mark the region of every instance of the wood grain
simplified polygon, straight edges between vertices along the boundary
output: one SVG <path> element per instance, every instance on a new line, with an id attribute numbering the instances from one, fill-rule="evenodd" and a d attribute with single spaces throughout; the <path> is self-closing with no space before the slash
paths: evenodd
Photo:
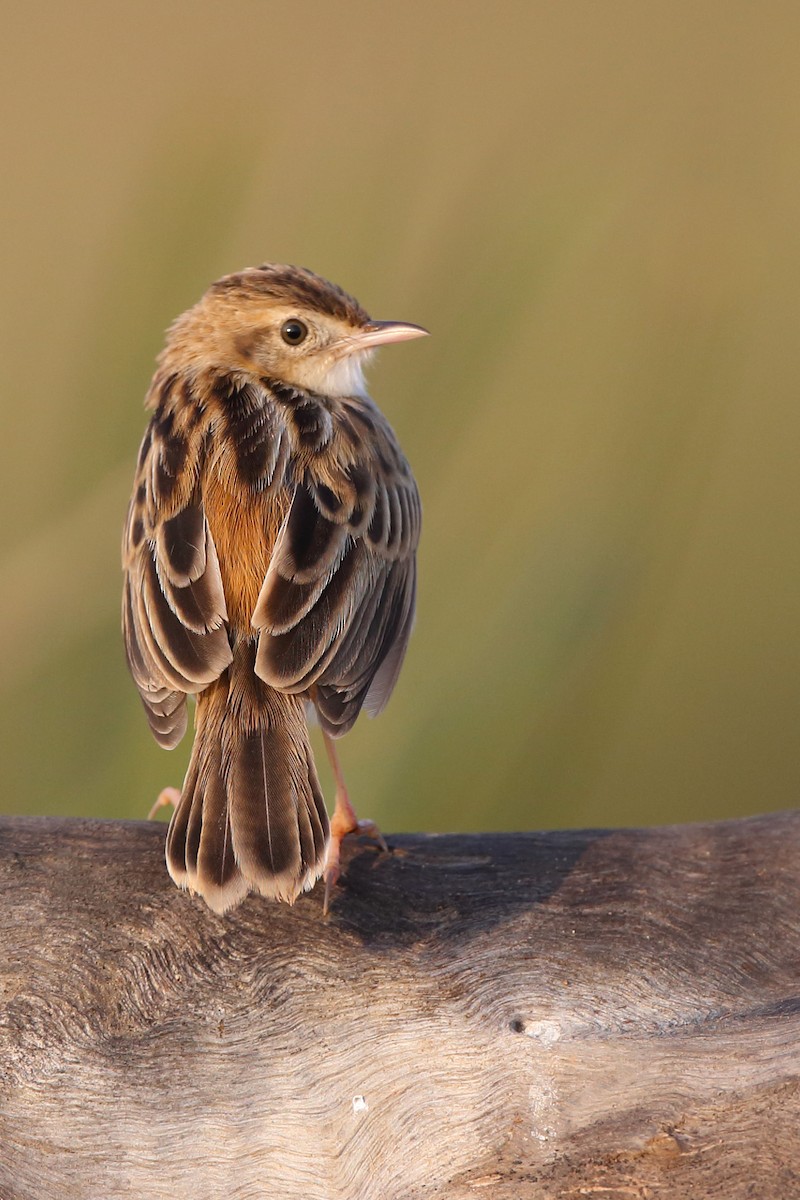
<path id="1" fill-rule="evenodd" d="M 253 897 L 223 919 L 172 886 L 163 865 L 163 825 L 140 823 L 8 818 L 0 819 L 0 1197 L 4 1200 L 219 1197 L 324 1200 L 627 1198 L 791 1197 L 800 1195 L 800 813 L 738 821 L 643 830 L 395 837 L 387 856 L 364 844 L 351 848 L 346 881 L 327 920 L 322 917 L 319 889 L 290 908 Z"/>

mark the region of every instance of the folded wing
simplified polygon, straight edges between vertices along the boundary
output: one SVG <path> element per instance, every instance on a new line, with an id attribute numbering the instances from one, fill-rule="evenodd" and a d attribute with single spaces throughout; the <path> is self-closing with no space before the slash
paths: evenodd
<path id="1" fill-rule="evenodd" d="M 137 485 L 128 512 L 123 541 L 124 590 L 122 620 L 127 663 L 141 696 L 153 734 L 161 745 L 170 748 L 179 742 L 187 727 L 186 695 L 201 691 L 227 668 L 232 658 L 225 625 L 227 613 L 216 550 L 196 488 L 199 444 L 174 432 L 173 423 L 155 415 L 140 451 Z"/>
<path id="2" fill-rule="evenodd" d="M 323 457 L 309 465 L 296 484 L 292 505 L 281 529 L 252 620 L 259 633 L 256 673 L 271 686 L 292 694 L 312 689 L 321 724 L 330 735 L 338 736 L 350 730 L 363 705 L 373 716 L 385 706 L 399 674 L 413 623 L 416 587 L 416 553 L 422 513 L 417 489 L 407 464 L 388 426 L 373 428 L 373 437 L 354 439 L 351 452 L 341 449 L 338 461 Z M 378 410 L 370 409 L 372 422 L 379 418 Z"/>

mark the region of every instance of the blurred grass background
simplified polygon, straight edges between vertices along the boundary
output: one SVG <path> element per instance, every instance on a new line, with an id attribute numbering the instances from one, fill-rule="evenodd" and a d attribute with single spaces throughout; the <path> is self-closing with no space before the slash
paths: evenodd
<path id="1" fill-rule="evenodd" d="M 361 721 L 342 749 L 355 804 L 389 830 L 510 828 L 662 822 L 736 815 L 794 805 L 798 792 L 798 409 L 800 289 L 800 8 L 790 3 L 574 2 L 277 4 L 264 0 L 64 4 L 46 0 L 6 9 L 2 75 L 3 453 L 0 565 L 3 810 L 141 817 L 162 785 L 181 782 L 189 743 L 169 755 L 155 747 L 124 665 L 119 632 L 119 536 L 144 416 L 141 404 L 166 325 L 219 274 L 270 259 L 307 265 L 347 287 L 376 316 L 425 323 L 432 339 L 383 352 L 370 381 L 414 465 L 426 506 L 417 630 L 394 701 L 379 722 Z"/>

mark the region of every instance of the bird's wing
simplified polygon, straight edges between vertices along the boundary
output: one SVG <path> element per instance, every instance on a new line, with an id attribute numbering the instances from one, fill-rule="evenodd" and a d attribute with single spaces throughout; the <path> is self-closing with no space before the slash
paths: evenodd
<path id="1" fill-rule="evenodd" d="M 343 415 L 336 457 L 323 455 L 313 460 L 296 483 L 293 501 L 279 535 L 253 617 L 253 626 L 260 632 L 255 672 L 272 687 L 296 694 L 313 688 L 322 728 L 336 737 L 351 728 L 363 704 L 373 716 L 385 706 L 397 679 L 413 624 L 416 584 L 416 555 L 422 511 L 415 481 L 392 432 L 377 409 L 363 401 Z"/>
<path id="2" fill-rule="evenodd" d="M 180 408 L 170 394 L 176 384 L 167 380 L 164 400 L 152 419 L 140 451 L 136 480 L 123 535 L 123 630 L 128 666 L 141 695 L 152 731 L 161 745 L 171 748 L 179 742 L 187 726 L 185 695 L 199 692 L 221 674 L 232 660 L 225 624 L 227 613 L 218 559 L 197 488 L 202 442 L 198 432 L 179 428 Z"/>

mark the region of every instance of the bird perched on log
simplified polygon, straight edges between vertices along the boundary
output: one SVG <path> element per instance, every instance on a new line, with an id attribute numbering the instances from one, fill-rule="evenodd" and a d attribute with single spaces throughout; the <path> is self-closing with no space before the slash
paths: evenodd
<path id="1" fill-rule="evenodd" d="M 230 909 L 252 891 L 291 902 L 325 873 L 327 907 L 338 873 L 341 838 L 359 829 L 381 838 L 372 822 L 359 822 L 348 799 L 333 741 L 352 727 L 362 707 L 374 715 L 384 707 L 398 677 L 413 622 L 421 503 L 411 470 L 388 423 L 365 391 L 363 368 L 377 346 L 423 336 L 427 331 L 410 323 L 373 321 L 353 297 L 307 270 L 266 264 L 224 277 L 172 325 L 145 403 L 153 413 L 142 442 L 123 540 L 123 630 L 128 663 L 154 735 L 163 747 L 174 748 L 187 728 L 186 696 L 196 696 L 195 740 L 183 789 L 161 793 L 175 807 L 166 841 L 167 866 L 175 883 L 198 893 L 216 913 Z M 313 711 L 319 721 L 337 782 L 335 810 L 329 823 L 308 736 L 307 717 Z"/>

